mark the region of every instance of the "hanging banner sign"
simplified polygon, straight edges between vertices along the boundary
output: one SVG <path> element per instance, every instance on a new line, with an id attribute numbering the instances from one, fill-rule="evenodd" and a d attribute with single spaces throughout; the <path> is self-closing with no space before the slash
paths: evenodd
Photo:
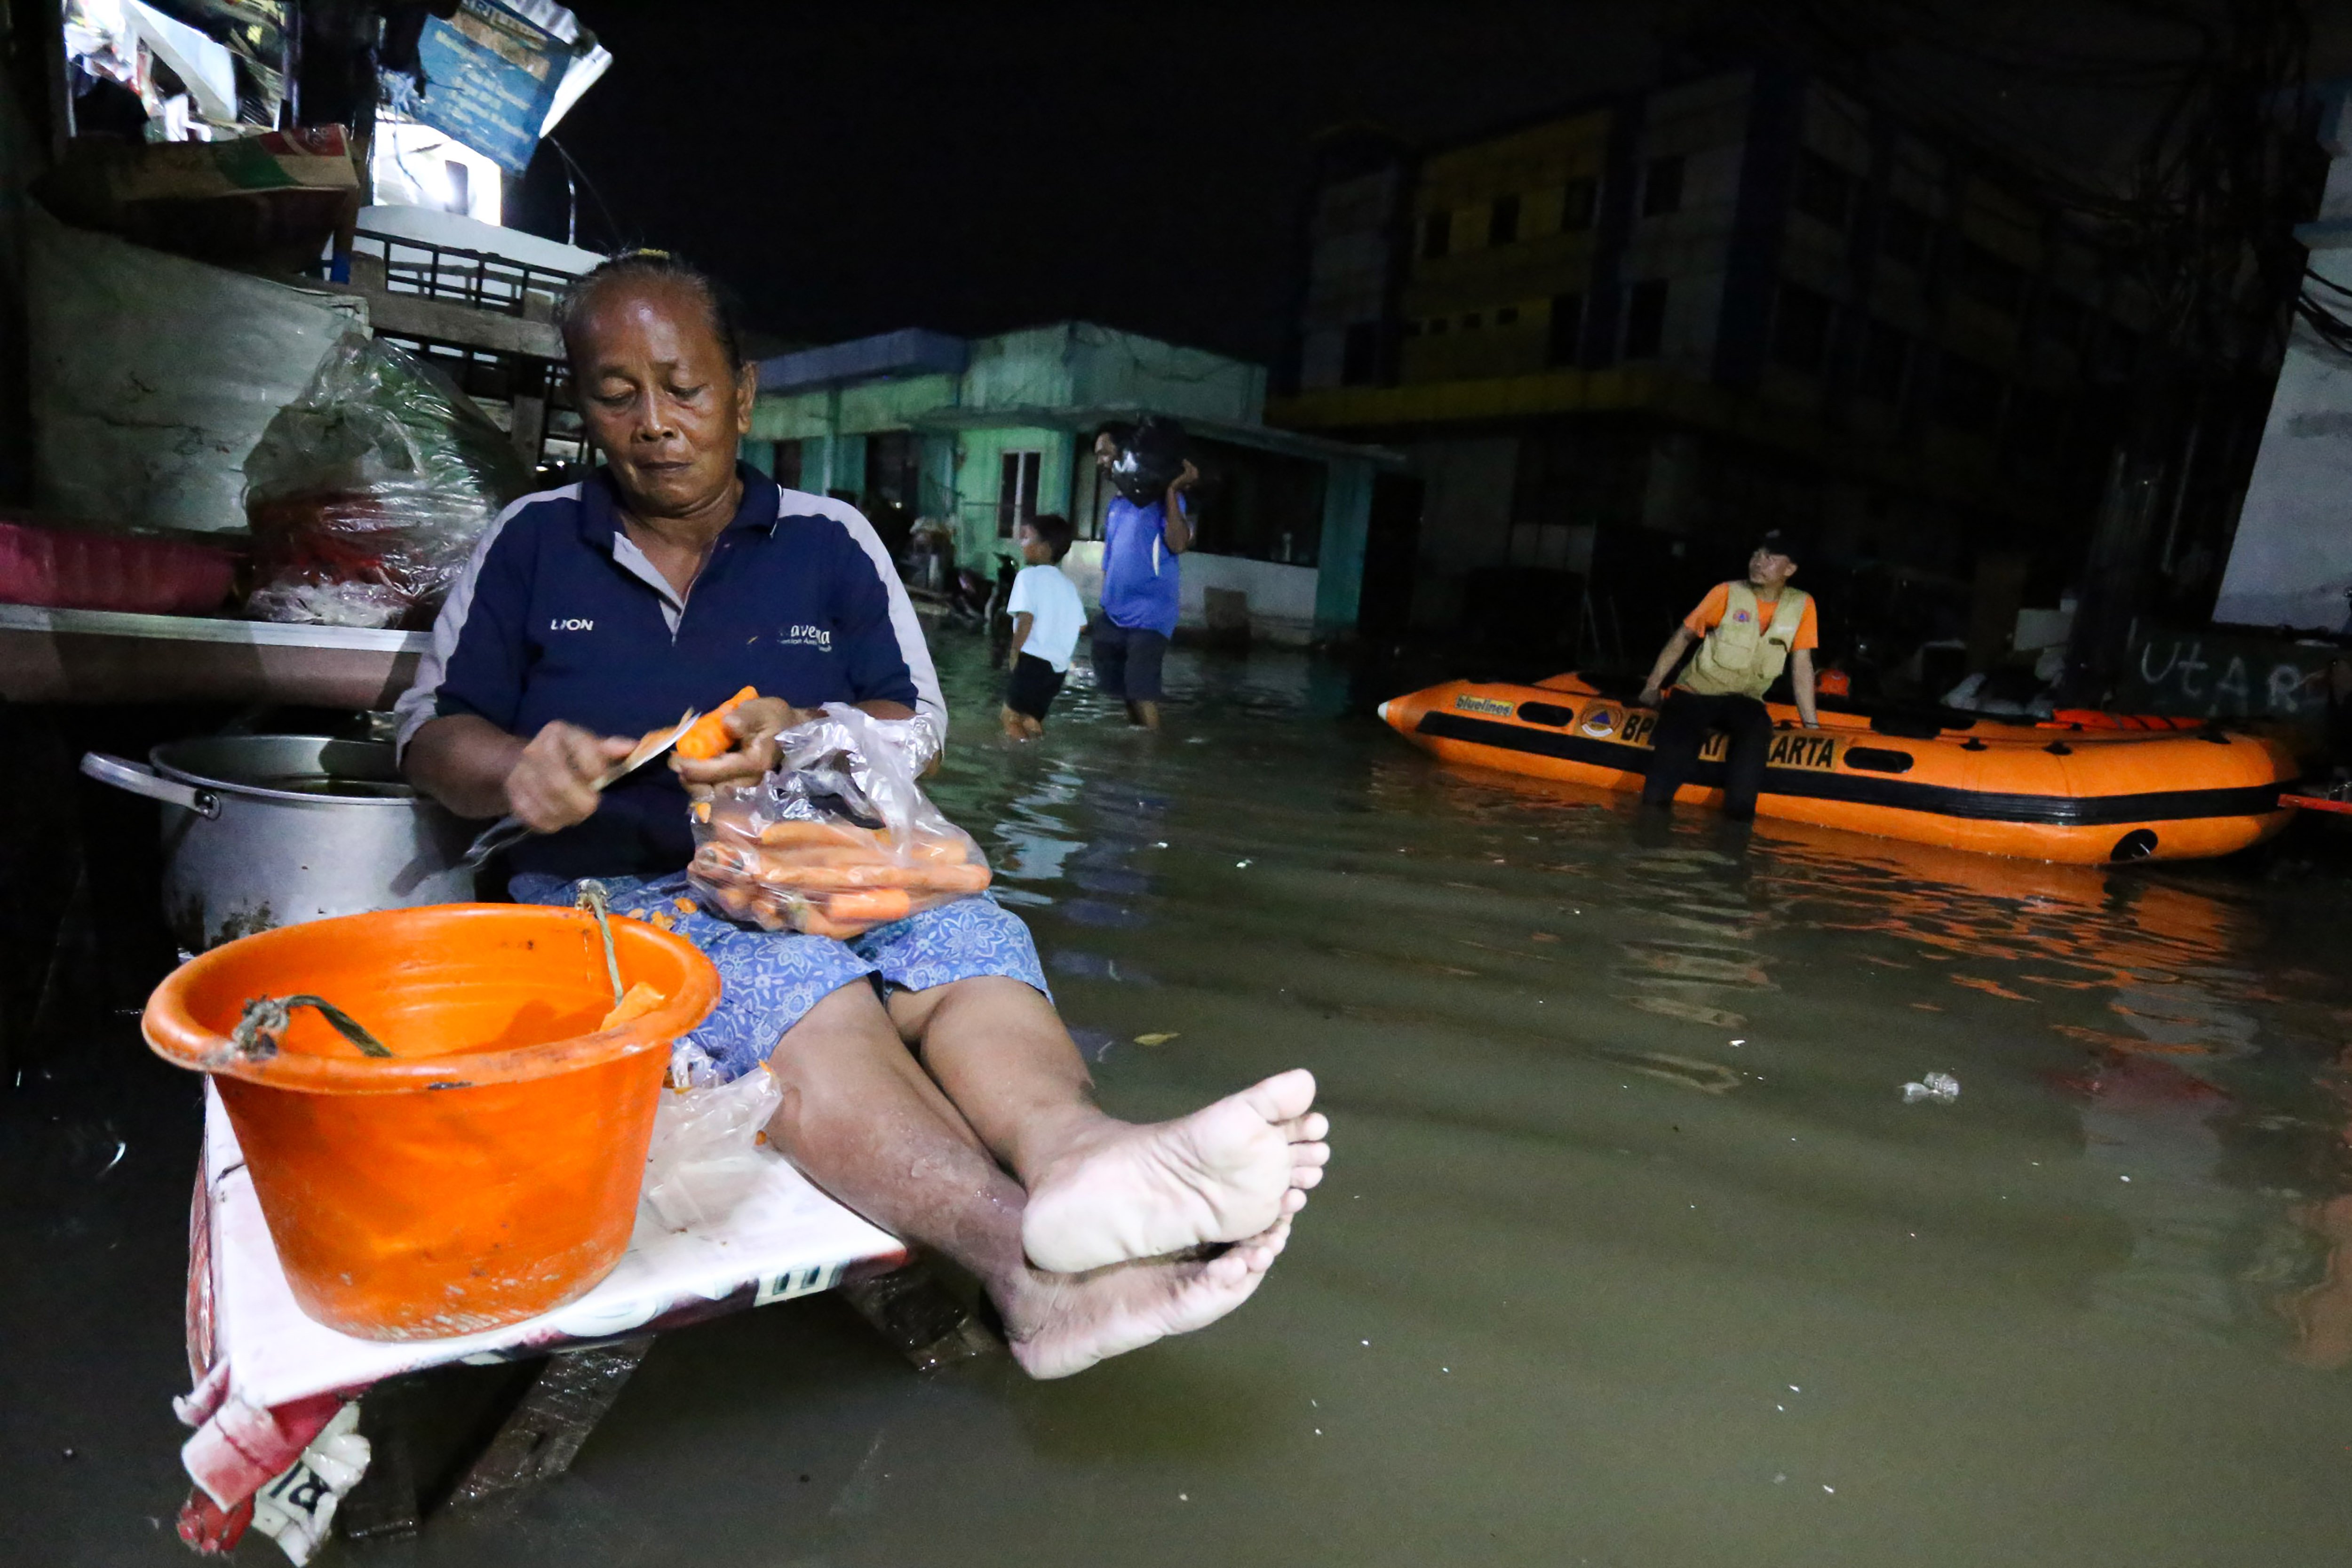
<path id="1" fill-rule="evenodd" d="M 462 0 L 457 14 L 450 19 L 427 18 L 419 41 L 419 59 L 427 80 L 415 117 L 494 161 L 511 174 L 521 175 L 531 159 L 545 119 L 572 57 L 569 44 L 493 0 Z"/>

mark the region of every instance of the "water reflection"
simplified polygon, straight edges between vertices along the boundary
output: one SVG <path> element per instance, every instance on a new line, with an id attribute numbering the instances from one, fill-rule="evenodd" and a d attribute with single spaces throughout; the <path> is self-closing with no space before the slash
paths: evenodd
<path id="1" fill-rule="evenodd" d="M 1220 662 L 1175 660 L 1169 737 L 1135 737 L 1087 691 L 1034 750 L 959 746 L 939 792 L 959 820 L 983 822 L 1110 1104 L 1163 1114 L 1277 1065 L 1313 1066 L 1342 1131 L 1341 1181 L 1318 1197 L 1265 1300 L 1209 1339 L 1062 1389 L 1009 1395 L 1057 1446 L 1020 1451 L 1044 1475 L 1094 1455 L 1059 1497 L 1172 1532 L 1203 1489 L 1282 1550 L 1243 1559 L 1313 1558 L 1350 1530 L 1350 1561 L 1420 1561 L 1455 1550 L 1475 1518 L 1528 1526 L 1503 1561 L 1688 1562 L 2317 1562 L 2343 1539 L 2336 1494 L 2290 1479 L 2341 1424 L 2334 1372 L 2352 1363 L 2352 978 L 2295 916 L 2294 898 L 2231 871 L 2040 866 L 1768 822 L 1743 838 L 1700 812 L 1645 821 L 1627 797 L 1439 766 L 1362 719 L 1335 718 L 1314 664 L 1285 658 Z M 1168 1366 L 1263 1390 L 1252 1421 L 1135 1467 L 1126 1415 Z M 2267 1557 L 2230 1533 L 2248 1510 L 2190 1497 L 2209 1468 L 2266 1478 Z M 1934 1069 L 1959 1078 L 1956 1104 L 1905 1105 L 1899 1086 Z M 1820 1521 L 1790 1511 L 1801 1484 L 1851 1532 L 1825 1546 Z M 1544 1513 L 1565 1463 L 1580 1477 L 1574 1507 Z M 1749 1391 L 1806 1389 L 1752 1413 Z M 1446 1432 L 1435 1456 L 1394 1434 Z"/>

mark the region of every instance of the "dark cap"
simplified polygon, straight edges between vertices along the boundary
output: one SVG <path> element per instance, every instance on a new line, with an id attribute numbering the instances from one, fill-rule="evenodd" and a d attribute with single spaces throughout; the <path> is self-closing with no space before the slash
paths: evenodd
<path id="1" fill-rule="evenodd" d="M 1771 529 L 1756 539 L 1750 553 L 1761 551 L 1785 556 L 1792 561 L 1798 560 L 1798 547 L 1795 540 L 1780 529 Z"/>

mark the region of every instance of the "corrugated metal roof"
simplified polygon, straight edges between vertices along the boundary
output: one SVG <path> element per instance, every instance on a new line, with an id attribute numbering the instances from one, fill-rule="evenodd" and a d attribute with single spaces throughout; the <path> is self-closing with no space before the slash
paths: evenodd
<path id="1" fill-rule="evenodd" d="M 760 389 L 762 394 L 783 394 L 887 376 L 930 374 L 961 374 L 969 361 L 970 346 L 967 340 L 923 329 L 912 328 L 776 356 L 758 363 Z"/>
<path id="2" fill-rule="evenodd" d="M 909 418 L 909 428 L 944 431 L 1002 427 L 1025 427 L 1087 432 L 1111 422 L 1135 422 L 1160 410 L 1132 404 L 1085 407 L 1043 406 L 982 408 L 941 407 Z M 1295 457 L 1328 461 L 1347 458 L 1366 460 L 1380 468 L 1400 469 L 1407 466 L 1406 455 L 1391 448 L 1349 443 L 1270 426 L 1183 415 L 1169 415 L 1190 434 Z"/>

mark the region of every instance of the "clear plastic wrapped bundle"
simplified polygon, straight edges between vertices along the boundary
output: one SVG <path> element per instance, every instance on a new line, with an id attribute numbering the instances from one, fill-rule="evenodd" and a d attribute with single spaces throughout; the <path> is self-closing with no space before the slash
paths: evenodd
<path id="1" fill-rule="evenodd" d="M 509 502 L 529 489 L 531 477 L 507 437 L 473 402 L 400 348 L 352 332 L 333 347 L 299 398 L 278 410 L 245 461 L 247 520 L 256 540 L 257 576 L 247 611 L 257 619 L 376 627 L 426 625 L 485 528 Z"/>
<path id="2" fill-rule="evenodd" d="M 944 816 L 920 789 L 916 777 L 937 746 L 927 720 L 879 720 L 846 704 L 828 704 L 820 717 L 782 732 L 777 769 L 755 784 L 721 789 L 692 806 L 697 847 L 690 879 L 706 908 L 741 923 L 844 938 L 985 889 L 992 879 L 984 857 L 971 837 Z"/>

